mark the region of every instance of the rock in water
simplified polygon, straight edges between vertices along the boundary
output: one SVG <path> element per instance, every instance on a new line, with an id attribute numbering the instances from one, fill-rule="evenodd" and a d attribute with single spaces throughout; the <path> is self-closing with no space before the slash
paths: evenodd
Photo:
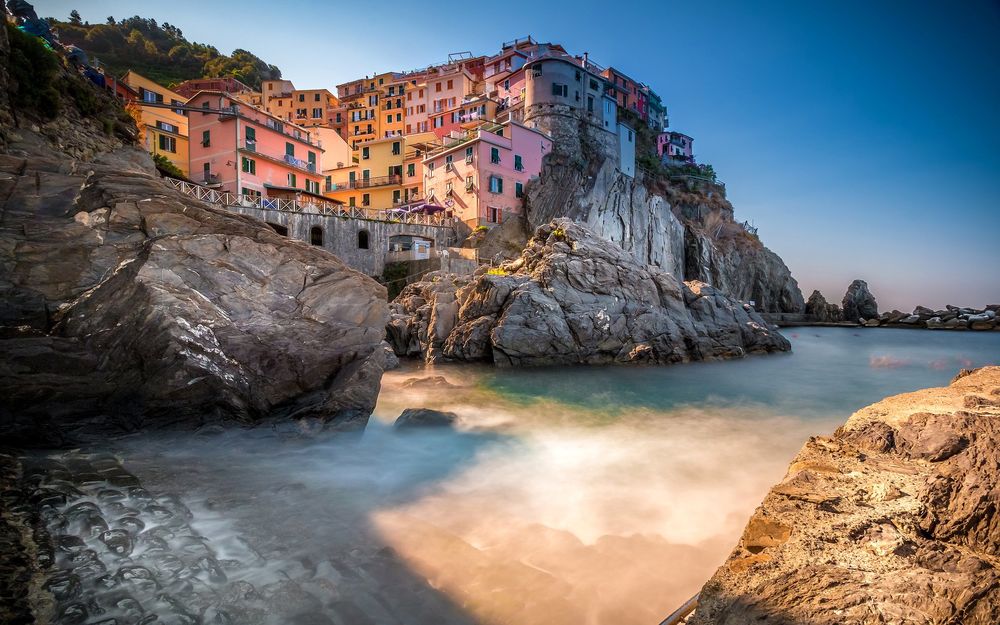
<path id="1" fill-rule="evenodd" d="M 446 412 L 423 408 L 417 409 L 410 408 L 403 411 L 394 423 L 394 427 L 398 429 L 405 429 L 427 427 L 451 427 L 458 418 L 454 412 Z"/>
<path id="2" fill-rule="evenodd" d="M 700 603 L 689 625 L 715 625 L 756 622 L 822 625 L 893 623 L 962 623 L 966 625 L 994 625 L 1000 612 L 1000 572 L 996 557 L 1000 550 L 1000 491 L 996 490 L 1000 443 L 1000 366 L 962 373 L 949 386 L 893 396 L 857 412 L 830 438 L 812 438 L 794 459 L 783 481 L 772 489 L 751 518 L 736 549 L 701 591 Z"/>
<path id="3" fill-rule="evenodd" d="M 866 320 L 878 318 L 878 307 L 875 297 L 870 291 L 867 284 L 864 280 L 854 280 L 848 288 L 842 301 L 843 316 L 846 321 L 856 322 L 862 319 Z"/>
<path id="4" fill-rule="evenodd" d="M 815 321 L 820 322 L 837 322 L 843 320 L 843 313 L 839 307 L 835 304 L 829 304 L 819 290 L 814 290 L 805 305 L 805 313 Z"/>
<path id="5" fill-rule="evenodd" d="M 101 162 L 83 163 L 54 155 L 0 156 L 4 227 L 0 233 L 0 341 L 5 355 L 0 364 L 0 419 L 6 440 L 29 444 L 62 444 L 84 436 L 97 437 L 148 427 L 195 428 L 210 422 L 233 421 L 242 423 L 309 418 L 347 429 L 363 427 L 375 404 L 385 355 L 381 343 L 387 318 L 384 288 L 320 249 L 281 237 L 261 222 L 215 208 L 173 190 L 154 175 L 148 155 L 129 149 L 105 155 Z"/>
<path id="6" fill-rule="evenodd" d="M 526 366 L 563 364 L 666 363 L 733 357 L 791 349 L 787 340 L 769 327 L 750 307 L 729 298 L 703 282 L 684 283 L 658 268 L 639 264 L 631 254 L 564 217 L 539 228 L 519 259 L 493 270 L 481 269 L 470 281 L 446 275 L 431 275 L 427 281 L 407 286 L 392 305 L 393 316 L 388 328 L 389 339 L 399 355 L 420 354 L 427 360 L 490 361 L 499 366 Z"/>

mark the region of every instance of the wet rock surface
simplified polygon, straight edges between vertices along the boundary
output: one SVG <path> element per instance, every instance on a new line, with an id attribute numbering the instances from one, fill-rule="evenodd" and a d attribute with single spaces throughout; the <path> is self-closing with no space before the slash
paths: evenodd
<path id="1" fill-rule="evenodd" d="M 435 427 L 450 427 L 457 421 L 458 417 L 454 412 L 446 412 L 424 408 L 411 408 L 403 411 L 393 424 L 396 429 L 405 429 Z"/>
<path id="2" fill-rule="evenodd" d="M 381 345 L 387 313 L 384 288 L 322 251 L 281 237 L 261 222 L 214 208 L 172 190 L 154 174 L 148 156 L 131 148 L 105 154 L 92 162 L 75 161 L 41 146 L 24 146 L 21 155 L 0 155 L 0 193 L 3 218 L 0 236 L 0 392 L 6 399 L 0 407 L 0 433 L 10 445 L 61 445 L 149 428 L 191 428 L 222 422 L 313 421 L 333 428 L 356 429 L 364 425 L 376 400 L 385 353 Z"/>
<path id="3" fill-rule="evenodd" d="M 230 624 L 283 625 L 289 623 L 347 625 L 370 623 L 400 624 L 415 616 L 419 622 L 467 622 L 416 580 L 408 578 L 405 566 L 388 547 L 374 554 L 358 548 L 325 560 L 322 553 L 295 556 L 279 536 L 263 539 L 252 532 L 217 531 L 225 522 L 210 515 L 213 508 L 238 506 L 243 494 L 234 494 L 231 500 L 207 500 L 208 511 L 193 512 L 183 497 L 147 489 L 112 456 L 69 453 L 26 457 L 0 456 L 5 488 L 0 511 L 0 619 L 4 624 L 47 622 L 56 624 L 121 625 Z M 293 532 L 316 520 L 288 517 L 287 531 Z M 396 596 L 392 599 L 371 594 L 373 585 Z M 273 497 L 296 486 L 290 483 L 267 495 Z M 200 531 L 198 527 L 210 528 L 212 535 Z"/>
<path id="4" fill-rule="evenodd" d="M 811 438 L 792 463 L 783 481 L 774 487 L 751 518 L 736 549 L 702 590 L 699 607 L 689 623 L 696 625 L 760 622 L 819 625 L 833 624 L 937 623 L 994 624 L 1000 611 L 1000 527 L 997 470 L 1000 445 L 1000 366 L 961 373 L 950 385 L 891 397 L 858 411 L 831 438 Z"/>
<path id="5" fill-rule="evenodd" d="M 521 366 L 567 364 L 665 364 L 696 360 L 732 358 L 791 349 L 786 339 L 772 329 L 748 306 L 727 297 L 701 281 L 684 283 L 656 267 L 640 265 L 626 251 L 566 218 L 539 228 L 519 259 L 488 271 L 484 267 L 472 279 L 445 274 L 431 274 L 426 281 L 407 286 L 391 305 L 392 317 L 387 328 L 388 339 L 399 356 L 420 356 L 427 361 L 487 361 L 500 366 Z"/>

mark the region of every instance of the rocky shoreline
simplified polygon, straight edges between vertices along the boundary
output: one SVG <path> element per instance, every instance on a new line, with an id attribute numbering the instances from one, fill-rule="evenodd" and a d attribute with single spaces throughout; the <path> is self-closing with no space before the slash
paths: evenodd
<path id="1" fill-rule="evenodd" d="M 435 273 L 422 282 L 408 285 L 391 305 L 391 318 L 387 328 L 388 341 L 398 356 L 417 356 L 429 363 L 452 361 L 486 361 L 498 366 L 534 366 L 576 364 L 665 364 L 702 360 L 743 357 L 748 354 L 787 351 L 791 345 L 747 305 L 725 296 L 705 282 L 683 282 L 657 267 L 642 264 L 618 246 L 569 219 L 560 218 L 538 228 L 519 258 L 492 268 L 482 267 L 471 279 Z"/>
<path id="2" fill-rule="evenodd" d="M 832 437 L 812 437 L 792 462 L 783 481 L 772 488 L 747 525 L 735 550 L 702 589 L 697 610 L 687 621 L 691 625 L 716 625 L 757 622 L 821 625 L 907 623 L 962 623 L 966 625 L 993 625 L 1000 610 L 1000 521 L 996 471 L 1000 434 L 1000 366 L 962 372 L 948 387 L 927 389 L 887 398 L 855 413 Z"/>

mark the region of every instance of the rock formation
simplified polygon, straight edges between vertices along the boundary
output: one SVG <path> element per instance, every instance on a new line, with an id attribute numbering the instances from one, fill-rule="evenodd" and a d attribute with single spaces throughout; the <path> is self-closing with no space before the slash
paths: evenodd
<path id="1" fill-rule="evenodd" d="M 843 314 L 839 306 L 835 304 L 829 304 L 820 291 L 814 290 L 807 301 L 805 307 L 805 314 L 813 321 L 822 323 L 826 323 L 843 321 Z"/>
<path id="2" fill-rule="evenodd" d="M 392 304 L 392 319 L 386 332 L 398 355 L 420 355 L 430 362 L 445 360 L 470 361 L 488 360 L 499 366 L 528 365 L 638 363 L 672 363 L 789 350 L 789 343 L 749 308 L 702 282 L 684 283 L 657 267 L 640 265 L 632 255 L 569 219 L 564 217 L 538 228 L 519 259 L 488 271 L 483 267 L 471 280 L 447 275 L 431 275 L 428 281 L 409 285 Z"/>
<path id="3" fill-rule="evenodd" d="M 385 354 L 380 346 L 387 315 L 384 288 L 322 251 L 281 237 L 260 222 L 213 208 L 174 191 L 157 179 L 147 155 L 125 148 L 88 164 L 55 155 L 0 156 L 3 226 L 0 232 L 0 350 L 0 393 L 5 397 L 0 418 L 5 435 L 26 443 L 49 444 L 147 427 L 194 426 L 223 419 L 244 422 L 312 418 L 340 427 L 362 427 L 375 404 Z"/>
<path id="4" fill-rule="evenodd" d="M 852 321 L 869 320 L 878 317 L 878 307 L 875 297 L 870 291 L 867 283 L 863 280 L 854 280 L 849 286 L 843 298 L 842 303 L 843 316 L 846 321 Z"/>
<path id="5" fill-rule="evenodd" d="M 942 330 L 973 330 L 977 331 L 994 330 L 1000 330 L 1000 321 L 997 316 L 1000 312 L 1000 304 L 992 304 L 983 308 L 961 307 L 949 305 L 940 310 L 935 310 L 922 306 L 917 306 L 912 313 L 906 313 L 895 310 L 884 313 L 877 318 L 869 321 L 866 325 L 887 327 L 916 328 L 922 328 Z"/>
<path id="6" fill-rule="evenodd" d="M 641 172 L 633 179 L 618 171 L 607 133 L 583 123 L 547 121 L 559 138 L 554 152 L 546 157 L 540 179 L 529 184 L 526 191 L 526 214 L 529 227 L 534 229 L 558 217 L 567 217 L 585 225 L 597 235 L 619 245 L 641 265 L 652 265 L 683 279 L 708 282 L 728 296 L 745 301 L 755 300 L 757 310 L 765 312 L 801 312 L 804 302 L 798 286 L 782 260 L 733 220 L 733 211 L 721 185 L 708 185 L 693 189 L 671 185 L 662 188 Z"/>
<path id="7" fill-rule="evenodd" d="M 994 625 L 1000 612 L 1000 491 L 996 489 L 1000 442 L 1000 367 L 989 367 L 961 374 L 948 386 L 890 397 L 855 413 L 831 438 L 813 437 L 794 459 L 784 479 L 772 489 L 751 518 L 734 552 L 705 586 L 690 625 L 715 625 L 757 622 L 819 625 L 909 623 L 962 623 L 966 625 Z"/>

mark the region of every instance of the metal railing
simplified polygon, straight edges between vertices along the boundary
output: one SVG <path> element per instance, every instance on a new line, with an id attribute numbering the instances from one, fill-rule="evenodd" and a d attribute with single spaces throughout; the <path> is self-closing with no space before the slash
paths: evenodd
<path id="1" fill-rule="evenodd" d="M 384 176 L 380 177 L 356 179 L 352 181 L 331 183 L 326 187 L 328 191 L 332 191 L 348 189 L 362 189 L 383 186 L 398 185 L 402 185 L 402 176 L 392 175 L 394 176 Z"/>
<path id="2" fill-rule="evenodd" d="M 238 207 L 296 213 L 309 213 L 384 222 L 449 227 L 453 226 L 453 218 L 442 214 L 432 215 L 420 213 L 405 213 L 393 212 L 389 209 L 382 210 L 351 206 L 320 200 L 294 200 L 232 193 L 213 189 L 172 178 L 164 178 L 172 187 L 182 193 L 211 204 L 226 207 Z"/>

